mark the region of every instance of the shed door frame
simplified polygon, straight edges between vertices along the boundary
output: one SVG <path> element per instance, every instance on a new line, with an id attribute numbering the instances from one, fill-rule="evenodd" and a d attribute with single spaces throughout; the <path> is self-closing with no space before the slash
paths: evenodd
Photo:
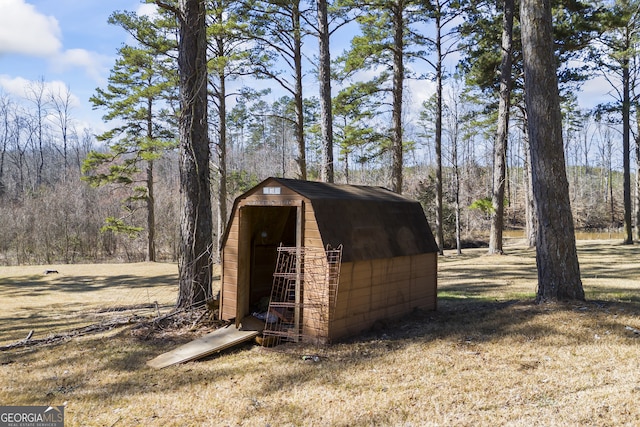
<path id="1" fill-rule="evenodd" d="M 238 246 L 237 292 L 236 307 L 236 326 L 239 326 L 242 318 L 250 313 L 251 271 L 252 266 L 251 253 L 251 238 L 253 231 L 251 221 L 251 217 L 244 208 L 292 207 L 296 209 L 295 242 L 296 246 L 301 248 L 304 243 L 304 211 L 305 205 L 303 200 L 299 199 L 275 200 L 271 198 L 267 201 L 261 200 L 245 200 L 239 203 L 238 207 L 239 221 Z M 301 300 L 300 290 L 301 280 L 296 280 L 296 306 L 299 307 Z M 296 326 L 301 327 L 301 312 L 299 308 L 296 308 Z"/>

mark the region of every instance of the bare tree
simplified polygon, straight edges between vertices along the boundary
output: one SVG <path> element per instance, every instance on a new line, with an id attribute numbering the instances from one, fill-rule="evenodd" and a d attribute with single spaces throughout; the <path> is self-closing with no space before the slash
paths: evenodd
<path id="1" fill-rule="evenodd" d="M 65 86 L 64 91 L 53 92 L 49 93 L 49 101 L 53 109 L 55 123 L 58 127 L 59 134 L 62 145 L 62 147 L 57 149 L 62 153 L 64 168 L 64 176 L 66 176 L 69 165 L 68 155 L 69 149 L 69 127 L 71 123 L 71 111 L 72 103 L 71 92 L 68 87 Z"/>
<path id="2" fill-rule="evenodd" d="M 6 189 L 6 184 L 4 180 L 5 172 L 5 160 L 9 146 L 10 128 L 10 112 L 13 108 L 10 98 L 4 94 L 0 92 L 0 199 L 4 196 Z"/>
<path id="3" fill-rule="evenodd" d="M 537 217 L 534 205 L 534 200 L 532 182 L 531 153 L 529 140 L 526 129 L 526 123 L 524 123 L 523 135 L 524 163 L 524 177 L 525 213 L 525 239 L 529 248 L 536 247 L 537 225 Z"/>
<path id="4" fill-rule="evenodd" d="M 638 104 L 636 107 L 636 133 L 635 137 L 636 149 L 636 159 L 635 194 L 636 203 L 635 218 L 636 238 L 640 240 L 640 110 Z"/>
<path id="5" fill-rule="evenodd" d="M 34 130 L 33 139 L 34 144 L 37 145 L 37 151 L 38 155 L 37 159 L 35 188 L 42 184 L 45 159 L 45 140 L 46 117 L 48 113 L 49 103 L 49 94 L 45 82 L 44 77 L 39 78 L 41 79 L 30 83 L 27 88 L 27 99 L 32 103 L 34 108 L 33 121 Z"/>
<path id="6" fill-rule="evenodd" d="M 451 94 L 446 116 L 447 124 L 447 128 L 450 144 L 451 163 L 453 171 L 453 196 L 455 216 L 456 249 L 458 255 L 462 255 L 461 232 L 461 208 L 460 203 L 461 181 L 461 176 L 459 162 L 459 152 L 458 148 L 460 136 L 461 114 L 459 102 L 460 94 L 455 86 Z"/>
<path id="7" fill-rule="evenodd" d="M 27 183 L 26 181 L 30 175 L 28 161 L 27 157 L 29 141 L 33 139 L 33 133 L 28 124 L 28 120 L 23 116 L 21 110 L 16 108 L 10 119 L 9 125 L 8 138 L 9 147 L 8 152 L 9 154 L 8 159 L 13 166 L 14 197 L 19 199 L 23 193 Z"/>
<path id="8" fill-rule="evenodd" d="M 427 61 L 433 68 L 435 76 L 436 88 L 436 98 L 435 135 L 434 139 L 435 145 L 436 168 L 435 172 L 436 184 L 436 194 L 435 203 L 436 207 L 435 228 L 435 236 L 441 256 L 444 252 L 443 219 L 443 189 L 442 166 L 442 126 L 443 104 L 443 81 L 445 77 L 445 67 L 444 62 L 447 57 L 457 50 L 458 31 L 456 27 L 449 28 L 462 12 L 459 8 L 459 4 L 450 0 L 428 1 L 425 6 L 431 19 L 433 19 L 435 26 L 435 35 L 429 41 L 436 55 L 435 61 Z"/>

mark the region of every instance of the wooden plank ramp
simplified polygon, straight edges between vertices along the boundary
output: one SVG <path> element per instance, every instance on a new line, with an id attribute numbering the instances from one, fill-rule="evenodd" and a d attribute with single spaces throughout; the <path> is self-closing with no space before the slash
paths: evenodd
<path id="1" fill-rule="evenodd" d="M 160 369 L 176 364 L 195 360 L 204 357 L 250 340 L 259 335 L 264 327 L 264 323 L 250 315 L 242 320 L 239 328 L 232 324 L 214 331 L 181 346 L 171 351 L 162 354 L 151 360 L 147 361 L 147 365 L 153 368 Z"/>

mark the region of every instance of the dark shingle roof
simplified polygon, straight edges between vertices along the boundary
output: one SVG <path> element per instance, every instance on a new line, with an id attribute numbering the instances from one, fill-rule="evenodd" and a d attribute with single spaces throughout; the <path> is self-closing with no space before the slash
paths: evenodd
<path id="1" fill-rule="evenodd" d="M 436 243 L 420 203 L 381 187 L 347 185 L 279 178 L 269 178 L 257 186 L 253 190 L 266 186 L 272 186 L 274 181 L 302 196 L 311 202 L 323 243 L 334 247 L 343 244 L 343 262 L 406 256 L 438 252 Z M 255 191 L 251 190 L 239 199 Z"/>

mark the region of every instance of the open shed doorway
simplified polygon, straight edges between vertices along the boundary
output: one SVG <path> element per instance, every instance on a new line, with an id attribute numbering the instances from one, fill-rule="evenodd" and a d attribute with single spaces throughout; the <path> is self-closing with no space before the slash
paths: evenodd
<path id="1" fill-rule="evenodd" d="M 240 289 L 249 290 L 243 295 L 238 295 L 238 319 L 257 311 L 266 311 L 271 293 L 273 281 L 273 274 L 275 270 L 278 256 L 277 249 L 280 245 L 287 246 L 300 246 L 302 241 L 301 220 L 301 206 L 243 206 L 241 210 L 242 231 L 239 243 L 239 249 L 244 255 L 239 259 L 246 259 L 248 263 L 247 267 L 241 269 L 245 272 L 239 282 L 248 281 L 248 286 L 240 286 Z"/>

